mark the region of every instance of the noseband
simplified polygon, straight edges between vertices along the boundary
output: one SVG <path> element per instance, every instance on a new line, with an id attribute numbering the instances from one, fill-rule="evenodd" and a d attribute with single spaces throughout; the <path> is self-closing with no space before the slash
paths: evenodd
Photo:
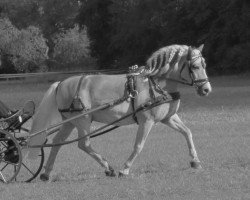
<path id="1" fill-rule="evenodd" d="M 194 75 L 194 73 L 192 67 L 192 62 L 199 58 L 203 58 L 202 55 L 199 55 L 192 58 L 191 55 L 191 47 L 189 47 L 188 52 L 187 58 L 187 62 L 189 73 L 191 79 L 191 83 L 186 80 L 186 79 L 182 77 L 182 73 L 186 65 L 186 61 L 183 65 L 180 71 L 180 76 L 181 80 L 169 79 L 167 80 L 170 80 L 178 82 L 182 84 L 192 86 L 201 87 L 206 84 L 209 80 L 208 78 L 195 80 Z M 202 63 L 202 67 L 205 68 L 204 65 L 205 65 L 203 60 Z"/>

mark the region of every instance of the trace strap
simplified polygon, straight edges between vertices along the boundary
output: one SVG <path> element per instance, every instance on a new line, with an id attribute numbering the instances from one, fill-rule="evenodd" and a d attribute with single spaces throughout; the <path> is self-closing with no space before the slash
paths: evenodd
<path id="1" fill-rule="evenodd" d="M 28 136 L 27 138 L 30 138 L 42 133 L 47 132 L 51 132 L 48 130 L 52 130 L 66 123 L 74 120 L 84 116 L 91 113 L 108 108 L 118 104 L 126 100 L 127 97 L 123 97 L 123 98 L 107 103 L 104 104 L 95 108 L 87 110 L 84 112 L 78 115 L 68 119 L 64 120 L 63 121 L 56 124 L 52 125 L 49 127 L 43 130 L 39 131 L 36 132 Z"/>

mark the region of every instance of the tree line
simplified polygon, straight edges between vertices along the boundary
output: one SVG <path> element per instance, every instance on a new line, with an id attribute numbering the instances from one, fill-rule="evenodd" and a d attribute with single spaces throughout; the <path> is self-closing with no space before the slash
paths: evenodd
<path id="1" fill-rule="evenodd" d="M 218 75 L 223 74 L 242 73 L 250 71 L 249 63 L 250 59 L 250 2 L 245 0 L 140 0 L 16 0 L 1 0 L 0 7 L 1 18 L 0 25 L 0 32 L 4 32 L 4 39 L 0 33 L 0 48 L 2 55 L 6 55 L 6 60 L 10 60 L 15 70 L 33 68 L 30 66 L 44 66 L 39 63 L 45 62 L 49 69 L 57 62 L 62 70 L 78 65 L 83 67 L 87 65 L 85 61 L 91 58 L 97 61 L 98 69 L 125 68 L 134 64 L 143 65 L 152 52 L 161 47 L 173 44 L 183 44 L 197 46 L 203 43 L 205 44 L 203 55 L 206 59 L 209 73 Z M 6 29 L 1 27 L 9 27 L 10 31 Z M 25 51 L 21 53 L 18 49 Z"/>
<path id="2" fill-rule="evenodd" d="M 90 67 L 96 61 L 89 56 L 89 38 L 88 38 L 85 26 L 80 27 L 76 21 L 76 17 L 78 14 L 82 3 L 75 0 L 0 0 L 0 52 L 1 58 L 0 73 L 32 72 L 51 71 L 60 70 L 58 71 L 73 70 L 77 70 L 83 66 L 85 66 L 83 69 Z"/>

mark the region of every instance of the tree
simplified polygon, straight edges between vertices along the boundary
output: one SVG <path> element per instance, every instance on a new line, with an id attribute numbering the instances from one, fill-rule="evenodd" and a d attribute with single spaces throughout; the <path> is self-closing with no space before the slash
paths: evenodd
<path id="1" fill-rule="evenodd" d="M 52 39 L 53 35 L 64 31 L 70 28 L 73 28 L 75 24 L 75 19 L 77 15 L 79 7 L 78 1 L 74 0 L 1 0 L 0 4 L 1 12 L 1 16 L 9 18 L 13 25 L 20 29 L 24 29 L 30 26 L 35 26 L 39 28 L 47 40 L 47 44 L 49 47 L 49 55 L 52 55 L 54 46 Z"/>
<path id="2" fill-rule="evenodd" d="M 0 19 L 0 41 L 1 51 L 6 60 L 7 65 L 2 65 L 2 67 L 9 67 L 13 64 L 15 71 L 22 72 L 30 72 L 39 69 L 39 65 L 47 59 L 48 59 L 48 48 L 46 44 L 46 41 L 43 36 L 41 32 L 37 27 L 31 26 L 26 29 L 22 29 L 20 30 L 15 27 L 8 19 L 4 18 L 5 19 Z"/>
<path id="3" fill-rule="evenodd" d="M 53 41 L 55 45 L 53 57 L 56 61 L 57 63 L 61 63 L 61 68 L 69 65 L 72 70 L 75 66 L 75 68 L 80 66 L 86 69 L 90 66 L 87 66 L 88 62 L 90 62 L 89 51 L 89 40 L 87 36 L 87 30 L 85 29 L 79 29 L 79 26 L 76 25 L 74 28 L 68 30 L 63 33 L 60 33 L 54 36 Z"/>
<path id="4" fill-rule="evenodd" d="M 100 66 L 104 67 L 104 68 L 110 64 L 109 60 L 111 60 L 113 56 L 108 49 L 108 47 L 110 43 L 112 28 L 111 19 L 112 21 L 112 15 L 109 10 L 109 7 L 113 4 L 112 0 L 93 0 L 89 1 L 84 1 L 81 7 L 81 11 L 78 17 L 78 21 L 80 25 L 85 26 L 86 25 L 88 29 L 88 35 L 91 41 L 91 47 L 90 45 L 91 52 L 91 56 L 96 57 Z"/>
<path id="5" fill-rule="evenodd" d="M 82 37 L 86 37 L 86 33 L 79 31 L 77 32 L 75 26 L 77 22 L 83 30 L 87 26 L 87 35 L 90 41 L 85 43 L 90 43 L 90 54 L 95 57 L 98 61 L 100 68 L 126 68 L 130 65 L 135 64 L 143 65 L 150 54 L 160 47 L 176 43 L 197 46 L 202 43 L 205 43 L 203 54 L 207 61 L 209 72 L 219 74 L 242 72 L 249 71 L 250 31 L 250 0 L 187 0 L 124 0 L 122 1 L 112 0 L 0 0 L 0 13 L 2 18 L 9 18 L 13 26 L 9 26 L 7 35 L 2 37 L 11 37 L 2 40 L 9 41 L 10 38 L 16 38 L 22 37 L 27 39 L 27 46 L 33 46 L 29 35 L 36 32 L 36 38 L 41 38 L 39 34 L 46 38 L 45 42 L 49 48 L 49 58 L 53 58 L 58 61 L 69 62 L 75 60 L 70 58 L 65 60 L 65 55 L 80 58 L 84 53 L 77 52 L 75 49 L 82 50 L 86 48 L 81 45 L 82 41 Z M 26 46 L 18 39 L 18 43 L 13 39 L 12 42 L 17 48 Z M 72 50 L 72 55 L 69 55 L 70 51 L 66 51 L 66 46 Z M 42 40 L 39 39 L 38 46 L 42 44 Z M 15 59 L 11 58 L 11 61 L 17 63 Z M 29 57 L 33 63 L 34 58 Z M 79 43 L 74 40 L 79 38 Z M 4 34 L 4 30 L 0 30 Z M 27 57 L 23 55 L 22 58 Z M 81 33 L 82 35 L 76 36 Z"/>
<path id="6" fill-rule="evenodd" d="M 151 52 L 163 46 L 177 43 L 195 46 L 205 43 L 203 55 L 207 60 L 209 72 L 218 74 L 222 73 L 243 72 L 249 70 L 249 61 L 250 15 L 250 2 L 247 0 L 178 0 L 126 0 L 122 1 L 108 0 L 95 0 L 91 1 L 86 1 L 80 11 L 79 23 L 87 25 L 91 42 L 91 48 L 93 55 L 97 57 L 99 63 L 102 68 L 119 67 L 126 67 L 133 64 L 143 64 Z"/>

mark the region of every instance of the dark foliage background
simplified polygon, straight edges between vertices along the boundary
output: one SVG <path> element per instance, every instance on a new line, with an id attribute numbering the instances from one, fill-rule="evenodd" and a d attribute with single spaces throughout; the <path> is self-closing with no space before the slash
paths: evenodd
<path id="1" fill-rule="evenodd" d="M 213 74 L 238 73 L 250 71 L 250 1 L 246 0 L 152 0 L 126 0 L 122 1 L 108 0 L 92 0 L 83 2 L 78 19 L 80 24 L 85 24 L 88 28 L 88 34 L 92 42 L 91 45 L 92 55 L 98 58 L 99 63 L 102 68 L 119 67 L 125 67 L 134 63 L 143 64 L 150 53 L 160 47 L 176 43 L 196 46 L 202 43 L 205 43 L 204 55 L 207 59 L 209 72 Z"/>
<path id="2" fill-rule="evenodd" d="M 244 0 L 118 0 L 0 0 L 0 12 L 3 26 L 0 24 L 0 34 L 9 35 L 11 39 L 6 44 L 6 38 L 0 37 L 0 47 L 3 63 L 9 63 L 0 68 L 1 72 L 25 71 L 33 71 L 38 68 L 31 66 L 36 65 L 42 71 L 45 65 L 47 70 L 52 70 L 55 63 L 61 63 L 57 66 L 60 70 L 71 69 L 75 66 L 86 66 L 86 58 L 96 58 L 99 69 L 125 68 L 133 64 L 144 64 L 148 56 L 158 48 L 172 44 L 183 44 L 197 46 L 204 42 L 205 46 L 203 54 L 208 64 L 208 70 L 210 74 L 232 74 L 250 71 L 250 0 Z M 29 45 L 22 46 L 19 41 L 23 36 Z M 8 32 L 3 32 L 3 27 L 9 27 Z M 21 54 L 16 47 L 26 52 Z M 33 55 L 34 49 L 41 52 Z M 35 37 L 35 46 L 31 36 Z"/>

